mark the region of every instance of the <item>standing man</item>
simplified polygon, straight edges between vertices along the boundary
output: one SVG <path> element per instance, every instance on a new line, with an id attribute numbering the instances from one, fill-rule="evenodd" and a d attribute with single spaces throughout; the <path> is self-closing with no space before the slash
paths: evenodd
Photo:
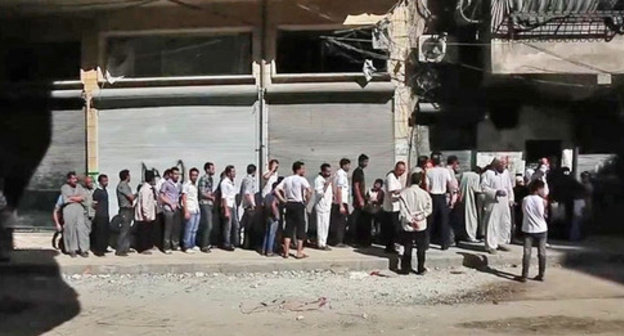
<path id="1" fill-rule="evenodd" d="M 340 248 L 345 247 L 344 240 L 346 227 L 347 223 L 348 209 L 349 190 L 348 171 L 350 171 L 351 163 L 349 159 L 344 158 L 340 160 L 340 169 L 336 172 L 333 183 L 334 191 L 334 202 L 332 208 L 332 217 L 330 225 L 330 231 L 331 235 L 330 244 Z"/>
<path id="2" fill-rule="evenodd" d="M 450 208 L 455 204 L 449 204 L 447 197 L 447 193 L 451 194 L 456 191 L 453 177 L 448 169 L 441 166 L 441 153 L 434 152 L 431 157 L 434 167 L 427 171 L 428 184 L 433 204 L 433 211 L 430 230 L 430 235 L 433 240 L 439 242 L 441 250 L 447 250 L 451 244 L 451 235 L 449 221 Z"/>
<path id="3" fill-rule="evenodd" d="M 262 177 L 263 187 L 261 195 L 263 199 L 270 193 L 272 192 L 272 186 L 277 180 L 279 175 L 278 173 L 279 165 L 279 161 L 275 159 L 270 160 L 268 170 L 264 173 Z"/>
<path id="4" fill-rule="evenodd" d="M 88 257 L 88 251 L 90 248 L 89 235 L 89 231 L 85 221 L 85 210 L 84 205 L 86 192 L 82 186 L 78 184 L 78 179 L 75 172 L 69 172 L 67 175 L 67 183 L 62 186 L 61 190 L 61 194 L 63 198 L 63 217 L 64 221 L 63 232 L 63 238 L 65 249 L 72 258 L 75 258 L 78 252 L 83 257 Z"/>
<path id="5" fill-rule="evenodd" d="M 93 254 L 99 257 L 104 256 L 108 248 L 109 236 L 109 225 L 110 221 L 109 212 L 109 197 L 107 189 L 108 183 L 108 176 L 103 174 L 98 177 L 99 186 L 93 193 L 93 200 L 95 207 L 95 216 L 93 220 L 93 224 L 91 233 L 92 241 L 93 241 L 92 248 Z"/>
<path id="6" fill-rule="evenodd" d="M 89 176 L 86 176 L 84 181 L 85 195 L 84 205 L 85 209 L 85 222 L 89 231 L 90 237 L 90 246 L 92 247 L 94 242 L 93 241 L 92 229 L 93 227 L 93 222 L 95 215 L 95 206 L 93 196 L 95 189 L 93 178 Z"/>
<path id="7" fill-rule="evenodd" d="M 412 272 L 412 249 L 415 244 L 417 248 L 417 275 L 423 275 L 426 273 L 425 262 L 425 256 L 428 245 L 427 218 L 432 212 L 432 200 L 428 193 L 419 187 L 422 181 L 425 176 L 423 172 L 411 174 L 410 181 L 411 186 L 407 188 L 400 193 L 400 220 L 402 231 L 402 243 L 404 247 L 404 252 L 402 257 L 400 273 L 406 275 Z"/>
<path id="8" fill-rule="evenodd" d="M 454 246 L 463 232 L 463 229 L 460 229 L 460 216 L 459 211 L 456 207 L 459 190 L 459 182 L 457 176 L 460 172 L 460 163 L 458 157 L 454 155 L 450 155 L 447 159 L 447 164 L 446 168 L 448 169 L 451 176 L 451 184 L 447 192 L 447 203 L 449 207 L 449 241 L 451 246 Z"/>
<path id="9" fill-rule="evenodd" d="M 143 254 L 149 255 L 152 254 L 151 250 L 153 249 L 156 236 L 155 224 L 157 213 L 157 194 L 155 188 L 155 179 L 153 171 L 145 171 L 145 181 L 141 186 L 137 198 L 137 203 L 135 209 L 135 218 L 138 228 L 138 251 Z"/>
<path id="10" fill-rule="evenodd" d="M 131 179 L 129 170 L 126 169 L 119 172 L 119 177 L 120 181 L 116 189 L 116 193 L 119 209 L 119 215 L 121 219 L 121 225 L 117 243 L 115 255 L 124 257 L 127 256 L 130 248 L 130 235 L 131 227 L 134 216 L 134 211 L 133 202 L 135 201 L 136 195 L 132 193 L 132 190 L 129 184 Z"/>
<path id="11" fill-rule="evenodd" d="M 459 204 L 458 211 L 460 211 L 460 217 L 466 241 L 473 243 L 478 242 L 477 238 L 479 226 L 478 207 L 477 197 L 480 192 L 480 175 L 475 171 L 467 171 L 462 174 L 459 191 L 458 204 Z"/>
<path id="12" fill-rule="evenodd" d="M 256 206 L 255 196 L 258 190 L 256 176 L 257 167 L 250 163 L 247 167 L 247 174 L 243 179 L 241 183 L 240 194 L 244 211 L 241 223 L 241 228 L 243 231 L 243 249 L 252 249 L 256 247 L 257 243 L 254 234 Z"/>
<path id="13" fill-rule="evenodd" d="M 179 213 L 180 213 L 179 201 L 180 197 L 180 191 L 177 184 L 181 173 L 177 167 L 170 168 L 170 177 L 163 184 L 159 192 L 161 202 L 163 206 L 164 224 L 163 250 L 165 254 L 171 255 L 173 250 L 180 250 L 180 246 L 181 226 Z"/>
<path id="14" fill-rule="evenodd" d="M 315 197 L 316 222 L 317 224 L 317 246 L 319 249 L 327 251 L 331 249 L 327 245 L 327 240 L 329 231 L 332 203 L 333 199 L 332 176 L 331 164 L 325 163 L 320 166 L 321 171 L 314 181 Z"/>
<path id="15" fill-rule="evenodd" d="M 511 182 L 506 174 L 503 161 L 498 159 L 494 159 L 491 165 L 492 168 L 488 170 L 483 174 L 481 182 L 481 188 L 485 198 L 484 222 L 485 224 L 485 247 L 488 252 L 495 255 L 497 250 L 510 251 L 504 244 L 509 243 L 511 231 L 511 221 L 510 204 L 513 204 L 514 200 L 513 188 Z"/>
<path id="16" fill-rule="evenodd" d="M 406 164 L 401 161 L 396 164 L 394 170 L 389 173 L 386 177 L 383 204 L 383 214 L 384 218 L 381 229 L 381 234 L 386 244 L 385 252 L 394 254 L 397 253 L 395 245 L 400 224 L 399 219 L 400 206 L 399 197 L 402 187 L 400 180 L 401 176 L 406 172 Z"/>
<path id="17" fill-rule="evenodd" d="M 216 172 L 215 165 L 208 161 L 204 166 L 204 170 L 205 174 L 199 180 L 198 188 L 200 201 L 199 201 L 201 216 L 200 226 L 201 226 L 200 232 L 202 232 L 201 243 L 202 244 L 201 251 L 208 254 L 211 250 L 211 240 L 213 224 L 213 218 L 215 197 L 214 188 L 214 176 Z"/>
<path id="18" fill-rule="evenodd" d="M 234 251 L 235 247 L 239 245 L 239 227 L 238 220 L 234 217 L 236 213 L 234 209 L 236 202 L 236 191 L 234 181 L 236 174 L 235 166 L 229 165 L 225 168 L 224 177 L 220 184 L 221 202 L 222 214 L 224 219 L 223 234 L 223 249 L 229 251 Z"/>
<path id="19" fill-rule="evenodd" d="M 281 202 L 286 204 L 286 226 L 284 235 L 283 252 L 283 257 L 288 259 L 291 239 L 296 232 L 297 244 L 297 248 L 296 259 L 302 259 L 308 257 L 303 252 L 303 243 L 306 238 L 305 215 L 306 204 L 311 195 L 311 189 L 309 183 L 305 177 L 305 167 L 303 162 L 298 161 L 293 164 L 292 170 L 294 174 L 286 178 L 278 185 L 275 191 L 275 195 Z"/>
<path id="20" fill-rule="evenodd" d="M 192 168 L 189 173 L 189 180 L 184 184 L 182 194 L 182 202 L 185 222 L 183 246 L 185 252 L 191 254 L 199 250 L 196 244 L 196 238 L 201 216 L 200 212 L 197 181 L 199 176 L 199 170 L 196 168 Z"/>
<path id="21" fill-rule="evenodd" d="M 351 225 L 349 228 L 350 238 L 358 245 L 366 245 L 370 235 L 370 226 L 371 220 L 367 213 L 362 210 L 366 204 L 366 187 L 364 169 L 369 165 L 369 157 L 362 153 L 358 158 L 358 166 L 354 171 L 352 177 L 353 207 L 354 209 L 351 215 L 353 217 L 350 221 Z"/>

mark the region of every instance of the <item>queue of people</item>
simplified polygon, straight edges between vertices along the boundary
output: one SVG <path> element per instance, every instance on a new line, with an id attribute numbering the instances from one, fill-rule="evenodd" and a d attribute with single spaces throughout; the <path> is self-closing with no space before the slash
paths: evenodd
<path id="1" fill-rule="evenodd" d="M 285 258 L 307 259 L 304 248 L 309 246 L 327 251 L 348 246 L 367 247 L 376 242 L 384 246 L 386 253 L 402 255 L 401 273 L 412 272 L 412 250 L 416 246 L 417 274 L 425 274 L 425 254 L 431 243 L 444 250 L 461 242 L 483 243 L 487 252 L 507 251 L 513 235 L 512 212 L 517 197 L 505 159 L 495 159 L 486 169 L 459 173 L 459 158 L 449 155 L 444 166 L 441 153 L 434 153 L 429 157 L 420 157 L 417 166 L 408 171 L 406 163 L 400 161 L 383 179 L 377 179 L 371 189 L 366 188 L 365 172 L 370 160 L 365 154 L 359 155 L 357 167 L 350 176 L 351 164 L 349 159 L 341 159 L 335 172 L 329 163 L 322 164 L 312 184 L 307 180 L 305 163 L 299 161 L 292 164 L 292 174 L 286 177 L 279 176 L 279 161 L 270 160 L 267 171 L 260 177 L 261 187 L 256 177 L 257 167 L 250 163 L 238 189 L 235 184 L 236 168 L 228 164 L 217 181 L 215 164 L 207 162 L 202 176 L 197 168 L 190 169 L 188 182 L 180 183 L 180 170 L 176 167 L 167 170 L 158 181 L 153 171 L 147 171 L 136 194 L 130 186 L 131 178 L 128 170 L 119 171 L 120 181 L 115 191 L 120 212 L 110 220 L 109 212 L 108 176 L 99 175 L 97 189 L 89 176 L 80 185 L 74 172 L 69 172 L 54 212 L 58 231 L 62 230 L 64 250 L 72 257 L 88 257 L 90 250 L 97 256 L 104 256 L 114 246 L 116 256 L 127 256 L 132 250 L 148 255 L 160 249 L 166 255 L 179 251 L 191 254 L 199 252 L 210 253 L 215 244 L 228 252 L 238 248 L 253 249 L 268 257 L 279 255 Z M 540 278 L 544 273 L 541 261 L 545 254 L 542 243 L 546 244 L 545 228 L 548 188 L 541 173 L 536 173 L 521 207 L 525 252 L 529 254 L 533 239 L 539 242 Z"/>

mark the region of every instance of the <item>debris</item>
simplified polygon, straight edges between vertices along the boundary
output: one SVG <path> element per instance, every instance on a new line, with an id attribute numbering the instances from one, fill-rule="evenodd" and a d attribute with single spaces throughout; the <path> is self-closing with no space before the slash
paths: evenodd
<path id="1" fill-rule="evenodd" d="M 370 276 L 375 276 L 387 278 L 391 278 L 395 277 L 395 275 L 387 273 L 383 271 L 372 271 L 370 274 Z"/>
<path id="2" fill-rule="evenodd" d="M 205 275 L 205 273 L 203 272 L 196 272 L 195 275 L 197 277 L 204 277 Z"/>
<path id="3" fill-rule="evenodd" d="M 450 274 L 457 275 L 465 274 L 465 272 L 461 271 L 451 271 Z"/>
<path id="4" fill-rule="evenodd" d="M 249 314 L 270 311 L 289 311 L 298 312 L 318 310 L 327 305 L 329 301 L 326 297 L 321 297 L 313 301 L 306 301 L 294 299 L 277 299 L 268 303 L 262 302 L 254 307 L 247 308 L 241 303 L 239 306 L 240 311 L 244 314 Z"/>
<path id="5" fill-rule="evenodd" d="M 82 278 L 83 277 L 79 274 L 75 274 L 70 277 L 74 280 L 78 280 Z"/>
<path id="6" fill-rule="evenodd" d="M 304 319 L 304 316 L 302 315 L 300 315 L 295 318 L 297 319 L 295 320 L 300 321 Z"/>

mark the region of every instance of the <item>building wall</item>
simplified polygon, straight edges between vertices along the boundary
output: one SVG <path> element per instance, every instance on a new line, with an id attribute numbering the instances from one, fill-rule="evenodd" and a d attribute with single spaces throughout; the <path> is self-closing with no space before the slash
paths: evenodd
<path id="1" fill-rule="evenodd" d="M 480 122 L 477 127 L 477 150 L 482 151 L 524 151 L 526 140 L 561 140 L 564 147 L 569 146 L 573 143 L 573 118 L 564 110 L 560 110 L 549 108 L 541 108 L 526 106 L 521 108 L 518 115 L 518 122 L 516 127 L 509 129 L 497 129 L 493 122 L 489 119 Z"/>

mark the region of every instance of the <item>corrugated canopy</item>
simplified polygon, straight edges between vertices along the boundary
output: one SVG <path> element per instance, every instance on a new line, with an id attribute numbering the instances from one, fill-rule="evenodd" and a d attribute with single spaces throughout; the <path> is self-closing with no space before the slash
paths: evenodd
<path id="1" fill-rule="evenodd" d="M 590 13 L 600 10 L 612 10 L 621 9 L 624 1 L 620 0 L 503 0 L 501 1 L 507 2 L 509 7 L 513 13 L 534 13 L 538 14 L 565 13 L 579 14 Z M 500 2 L 501 0 L 497 0 L 496 2 Z"/>

